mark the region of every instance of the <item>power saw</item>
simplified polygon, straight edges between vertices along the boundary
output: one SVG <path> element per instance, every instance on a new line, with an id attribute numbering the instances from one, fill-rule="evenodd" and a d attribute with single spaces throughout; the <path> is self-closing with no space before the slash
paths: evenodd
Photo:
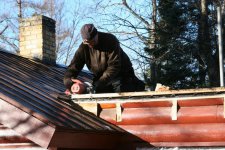
<path id="1" fill-rule="evenodd" d="M 74 94 L 81 94 L 94 93 L 93 87 L 91 83 L 87 82 L 83 82 L 77 79 L 72 79 L 73 83 L 74 82 L 72 86 L 71 87 L 71 93 Z"/>

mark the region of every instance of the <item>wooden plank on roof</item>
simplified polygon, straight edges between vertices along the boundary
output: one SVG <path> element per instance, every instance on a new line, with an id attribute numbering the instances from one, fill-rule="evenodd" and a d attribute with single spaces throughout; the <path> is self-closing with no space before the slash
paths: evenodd
<path id="1" fill-rule="evenodd" d="M 201 93 L 225 93 L 225 88 L 223 87 L 218 87 L 216 88 L 209 88 L 195 89 L 177 90 L 159 91 L 151 91 L 135 92 L 131 92 L 113 93 L 95 94 L 75 94 L 70 97 L 73 99 L 85 99 L 90 98 L 88 99 L 95 98 L 116 98 L 121 97 L 125 98 L 143 96 L 148 96 L 165 95 L 176 95 L 189 94 L 193 94 L 193 95 Z"/>
<path id="2" fill-rule="evenodd" d="M 99 109 L 98 103 L 78 103 L 82 108 L 96 115 L 97 117 Z"/>
<path id="3" fill-rule="evenodd" d="M 138 105 L 142 105 L 142 103 L 151 102 L 161 102 L 172 101 L 175 97 L 178 101 L 178 104 L 184 106 L 189 106 L 196 105 L 194 106 L 201 105 L 212 105 L 213 103 L 216 104 L 223 104 L 223 97 L 225 97 L 225 93 L 219 94 L 217 94 L 213 93 L 213 94 L 197 96 L 198 95 L 194 95 L 186 96 L 188 95 L 182 96 L 177 96 L 171 97 L 173 96 L 164 97 L 166 96 L 158 97 L 142 97 L 128 98 L 130 97 L 124 98 L 120 98 L 122 99 L 116 98 L 103 98 L 105 99 L 100 98 L 86 99 L 88 98 L 80 99 L 73 99 L 72 101 L 75 103 L 91 103 L 96 102 L 100 104 L 100 105 L 104 104 L 121 103 L 121 105 L 128 103 L 138 103 Z M 169 104 L 164 104 L 165 106 Z M 160 105 L 162 105 L 161 103 Z M 196 102 L 198 103 L 195 103 Z"/>
<path id="4" fill-rule="evenodd" d="M 120 103 L 116 103 L 116 118 L 117 122 L 121 122 L 122 120 L 122 111 L 121 104 Z"/>
<path id="5" fill-rule="evenodd" d="M 178 110 L 177 105 L 177 99 L 173 99 L 175 100 L 172 100 L 171 115 L 171 119 L 173 120 L 177 120 L 177 108 Z"/>

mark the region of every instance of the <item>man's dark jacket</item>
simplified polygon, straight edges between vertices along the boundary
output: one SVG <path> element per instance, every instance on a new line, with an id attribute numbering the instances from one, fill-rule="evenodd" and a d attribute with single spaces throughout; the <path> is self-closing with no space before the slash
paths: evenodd
<path id="1" fill-rule="evenodd" d="M 64 83 L 67 89 L 71 89 L 70 88 L 72 84 L 71 78 L 76 78 L 79 72 L 81 71 L 85 64 L 86 64 L 88 68 L 94 75 L 94 81 L 98 81 L 101 85 L 105 85 L 110 84 L 113 80 L 117 78 L 121 78 L 123 82 L 127 79 L 132 78 L 136 78 L 132 65 L 132 64 L 129 58 L 120 46 L 119 42 L 115 36 L 111 34 L 108 33 L 98 32 L 98 43 L 92 48 L 89 47 L 89 46 L 82 43 L 79 47 L 74 56 L 72 60 L 70 65 L 69 65 L 64 77 Z"/>

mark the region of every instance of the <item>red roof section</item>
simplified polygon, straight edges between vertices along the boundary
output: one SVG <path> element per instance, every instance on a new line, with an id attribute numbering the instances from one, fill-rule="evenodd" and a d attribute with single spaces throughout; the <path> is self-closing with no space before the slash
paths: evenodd
<path id="1" fill-rule="evenodd" d="M 46 65 L 36 61 L 25 58 L 12 54 L 6 52 L 0 51 L 0 105 L 5 107 L 0 112 L 0 122 L 6 126 L 15 130 L 26 136 L 43 147 L 48 147 L 51 140 L 57 131 L 61 133 L 66 130 L 74 132 L 75 131 L 97 133 L 116 133 L 123 132 L 123 130 L 95 116 L 95 115 L 84 110 L 77 104 L 68 103 L 58 100 L 57 97 L 58 93 L 62 93 L 65 89 L 62 81 L 65 69 L 61 67 Z M 40 130 L 43 129 L 43 137 L 48 137 L 47 142 L 43 142 L 40 138 L 38 140 L 37 137 L 41 132 L 41 130 L 31 134 L 25 131 L 28 127 L 31 130 L 36 129 L 35 125 L 40 125 Z M 83 72 L 82 77 L 90 78 L 89 74 Z M 47 134 L 46 131 L 50 131 Z"/>

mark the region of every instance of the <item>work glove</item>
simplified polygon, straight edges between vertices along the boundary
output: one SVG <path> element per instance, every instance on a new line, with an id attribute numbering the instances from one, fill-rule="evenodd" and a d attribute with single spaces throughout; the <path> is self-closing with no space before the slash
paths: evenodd
<path id="1" fill-rule="evenodd" d="M 65 89 L 67 90 L 64 92 L 66 95 L 71 95 L 71 93 L 69 89 Z"/>

